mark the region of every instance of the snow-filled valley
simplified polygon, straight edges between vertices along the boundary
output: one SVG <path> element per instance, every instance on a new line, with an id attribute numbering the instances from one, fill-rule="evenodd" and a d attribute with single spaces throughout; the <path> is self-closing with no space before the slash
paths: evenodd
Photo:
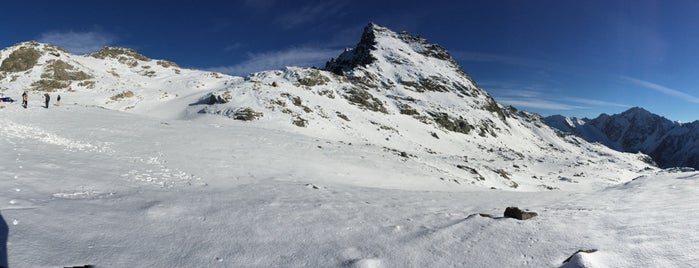
<path id="1" fill-rule="evenodd" d="M 219 119 L 202 122 L 161 120 L 97 108 L 68 105 L 48 109 L 11 107 L 2 111 L 0 138 L 0 177 L 0 212 L 9 229 L 7 252 L 10 267 L 56 267 L 91 264 L 100 267 L 525 267 L 556 267 L 578 250 L 594 249 L 598 251 L 573 258 L 582 267 L 692 267 L 697 264 L 698 230 L 699 173 L 660 172 L 617 185 L 583 191 L 547 191 L 521 192 L 460 187 L 440 181 L 424 164 L 406 164 L 401 157 L 370 145 L 352 145 L 262 128 L 244 127 Z M 517 206 L 540 213 L 536 218 L 524 221 L 501 217 L 507 206 Z M 494 218 L 480 217 L 478 213 L 491 214 Z"/>
<path id="2" fill-rule="evenodd" d="M 244 78 L 181 68 L 167 61 L 149 59 L 129 49 L 106 48 L 92 55 L 73 55 L 51 45 L 27 42 L 0 51 L 0 92 L 17 99 L 27 89 L 30 103 L 25 110 L 18 102 L 0 105 L 0 267 L 56 267 L 90 265 L 97 267 L 695 267 L 699 261 L 698 181 L 699 173 L 685 169 L 663 170 L 653 166 L 647 155 L 624 153 L 549 129 L 540 116 L 498 104 L 465 73 L 444 49 L 418 37 L 369 23 L 356 49 L 347 50 L 322 69 L 293 67 L 256 73 Z M 504 217 L 505 208 L 514 206 L 539 214 L 525 221 Z M 44 91 L 50 92 L 52 100 L 48 108 L 42 107 Z M 62 105 L 54 105 L 57 94 L 62 96 Z"/>

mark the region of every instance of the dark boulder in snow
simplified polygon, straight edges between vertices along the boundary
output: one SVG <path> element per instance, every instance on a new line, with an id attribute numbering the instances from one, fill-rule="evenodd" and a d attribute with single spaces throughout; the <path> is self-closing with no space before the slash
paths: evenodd
<path id="1" fill-rule="evenodd" d="M 538 215 L 536 212 L 524 211 L 520 209 L 517 207 L 507 207 L 504 213 L 504 217 L 509 218 L 514 218 L 520 220 L 527 220 L 532 218 Z"/>

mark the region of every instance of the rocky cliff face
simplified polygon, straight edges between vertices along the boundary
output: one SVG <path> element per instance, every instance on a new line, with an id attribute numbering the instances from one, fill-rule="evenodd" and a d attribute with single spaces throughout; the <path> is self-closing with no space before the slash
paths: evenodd
<path id="1" fill-rule="evenodd" d="M 635 107 L 620 114 L 612 115 L 603 114 L 594 119 L 574 119 L 557 116 L 546 117 L 546 122 L 552 126 L 564 132 L 572 133 L 592 142 L 599 142 L 619 151 L 630 152 L 642 152 L 651 156 L 658 165 L 665 168 L 674 167 L 688 167 L 699 168 L 699 122 L 681 124 L 651 113 L 641 108 Z"/>

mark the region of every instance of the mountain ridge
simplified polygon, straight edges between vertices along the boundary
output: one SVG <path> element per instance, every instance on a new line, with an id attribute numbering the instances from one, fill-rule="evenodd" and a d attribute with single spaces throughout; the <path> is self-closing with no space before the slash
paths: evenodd
<path id="1" fill-rule="evenodd" d="M 581 119 L 562 116 L 558 115 L 546 117 L 545 121 L 551 126 L 563 132 L 574 134 L 591 142 L 599 142 L 618 151 L 631 152 L 640 152 L 650 155 L 659 166 L 664 168 L 679 167 L 686 167 L 699 168 L 699 121 L 688 123 L 678 123 L 639 107 L 634 107 L 620 113 L 612 115 L 603 114 L 593 119 L 585 118 Z"/>

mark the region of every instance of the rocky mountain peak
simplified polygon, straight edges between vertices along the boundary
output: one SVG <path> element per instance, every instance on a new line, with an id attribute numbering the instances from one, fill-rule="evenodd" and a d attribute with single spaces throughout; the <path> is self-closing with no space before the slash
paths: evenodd
<path id="1" fill-rule="evenodd" d="M 641 119 L 648 119 L 654 117 L 660 118 L 660 116 L 653 114 L 650 112 L 640 107 L 633 107 L 621 113 L 620 116 L 627 119 L 632 119 L 636 118 Z"/>
<path id="2" fill-rule="evenodd" d="M 356 47 L 347 49 L 337 58 L 329 60 L 326 64 L 325 69 L 339 75 L 342 75 L 359 67 L 366 66 L 373 63 L 383 63 L 391 65 L 410 65 L 414 66 L 429 62 L 420 58 L 426 57 L 446 62 L 446 65 L 453 69 L 463 76 L 467 76 L 461 68 L 446 50 L 442 47 L 436 44 L 432 44 L 418 35 L 413 35 L 407 32 L 395 32 L 385 27 L 370 22 L 364 29 L 360 40 Z"/>
<path id="3" fill-rule="evenodd" d="M 354 69 L 355 67 L 368 65 L 377 59 L 372 55 L 371 51 L 376 49 L 376 32 L 381 28 L 386 29 L 370 22 L 364 29 L 363 33 L 359 42 L 355 48 L 347 48 L 337 59 L 332 59 L 326 63 L 325 69 L 339 75 L 343 75 L 347 71 Z"/>

